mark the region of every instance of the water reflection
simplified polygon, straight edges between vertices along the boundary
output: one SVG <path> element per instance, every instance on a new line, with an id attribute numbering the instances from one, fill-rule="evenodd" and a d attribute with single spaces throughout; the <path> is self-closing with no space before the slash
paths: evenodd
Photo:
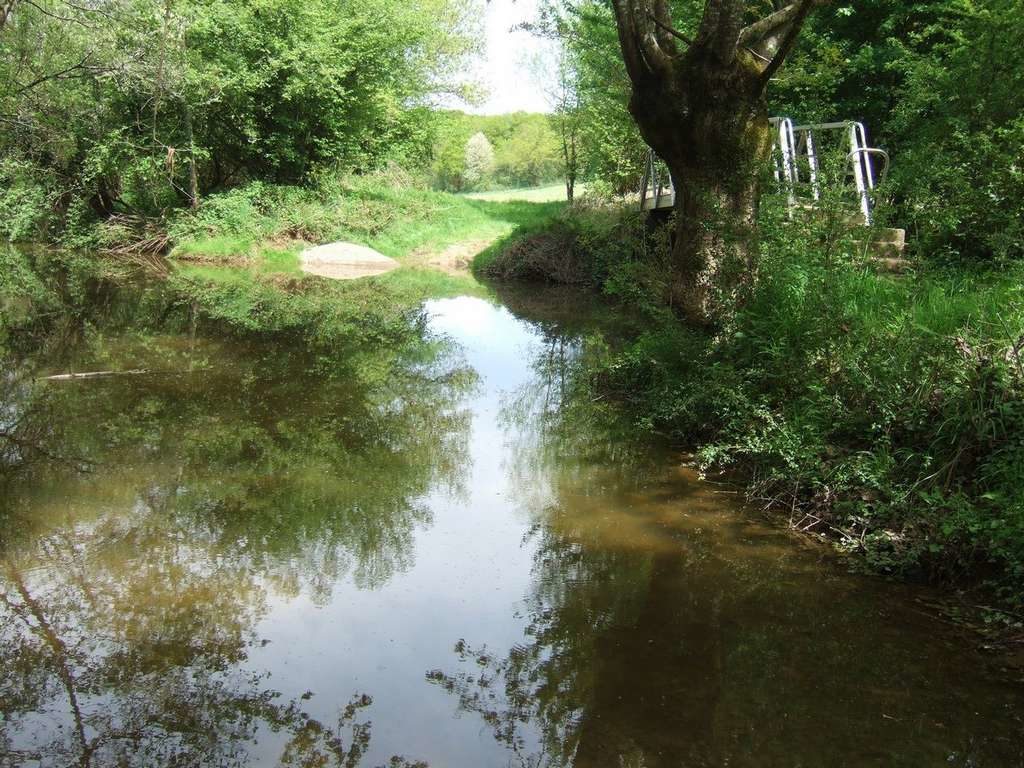
<path id="1" fill-rule="evenodd" d="M 157 511 L 139 506 L 128 518 L 98 520 L 86 531 L 57 530 L 37 541 L 35 549 L 4 557 L 0 593 L 0 705 L 4 714 L 0 727 L 1 765 L 248 765 L 258 735 L 270 731 L 281 733 L 281 765 L 356 766 L 370 744 L 371 727 L 363 711 L 373 703 L 369 695 L 357 694 L 326 724 L 306 714 L 301 700 L 285 700 L 267 684 L 269 673 L 245 671 L 244 663 L 258 639 L 252 628 L 265 606 L 265 593 L 246 569 L 203 547 Z M 395 765 L 414 765 L 396 757 Z"/>
<path id="2" fill-rule="evenodd" d="M 698 481 L 663 447 L 622 427 L 577 384 L 589 333 L 616 336 L 609 316 L 572 294 L 503 291 L 504 307 L 468 297 L 434 302 L 387 337 L 319 344 L 285 331 L 228 332 L 171 283 L 112 285 L 84 272 L 42 310 L 31 302 L 3 321 L 0 536 L 0 765 L 416 765 L 397 753 L 444 766 L 914 765 L 1021 765 L 1021 689 L 984 674 L 985 661 L 913 606 L 915 591 L 846 576 L 828 557 L 743 514 L 728 495 Z M 148 370 L 148 374 L 42 382 L 39 377 L 66 370 Z"/>
<path id="3" fill-rule="evenodd" d="M 531 587 L 521 609 L 526 623 L 521 638 L 504 651 L 466 636 L 455 642 L 453 662 L 427 672 L 427 680 L 453 696 L 459 711 L 477 716 L 512 756 L 511 764 L 536 767 L 779 765 L 1019 765 L 1024 759 L 1020 691 L 986 676 L 987 660 L 943 636 L 935 619 L 908 611 L 905 590 L 839 575 L 828 553 L 805 549 L 786 534 L 738 514 L 724 491 L 700 482 L 686 467 L 674 469 L 625 439 L 616 420 L 578 399 L 586 391 L 574 385 L 582 338 L 551 331 L 542 325 L 530 380 L 507 398 L 500 418 L 511 458 L 505 470 L 531 525 L 523 545 L 532 552 Z"/>
<path id="4" fill-rule="evenodd" d="M 103 289 L 103 309 L 88 305 L 89 324 L 73 319 L 40 327 L 26 318 L 22 331 L 43 342 L 34 354 L 19 350 L 16 332 L 0 361 L 2 389 L 3 541 L 0 564 L 0 765 L 247 765 L 276 753 L 280 764 L 356 766 L 370 745 L 369 694 L 330 690 L 329 717 L 311 717 L 306 701 L 313 693 L 286 698 L 270 684 L 270 671 L 248 662 L 267 642 L 257 631 L 271 600 L 304 594 L 315 603 L 329 602 L 333 587 L 347 576 L 360 588 L 375 589 L 414 563 L 413 532 L 432 521 L 422 498 L 429 488 L 463 493 L 468 415 L 458 403 L 475 378 L 451 350 L 411 326 L 409 342 L 398 349 L 355 349 L 335 358 L 260 338 L 220 340 L 197 333 L 194 318 L 169 317 L 164 287 L 128 288 L 128 297 Z M 38 375 L 64 369 L 143 369 L 157 372 L 79 381 L 45 381 Z M 390 766 L 423 766 L 394 756 Z M 65 306 L 67 314 L 80 319 L 78 307 Z"/>

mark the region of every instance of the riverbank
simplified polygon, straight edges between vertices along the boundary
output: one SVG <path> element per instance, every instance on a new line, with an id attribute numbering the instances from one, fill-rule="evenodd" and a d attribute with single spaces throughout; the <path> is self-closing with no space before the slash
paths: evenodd
<path id="1" fill-rule="evenodd" d="M 575 380 L 592 398 L 627 415 L 639 433 L 657 433 L 682 446 L 698 446 L 700 467 L 735 472 L 747 479 L 749 498 L 781 514 L 795 529 L 830 538 L 873 571 L 957 585 L 988 583 L 1012 611 L 999 622 L 1015 626 L 1024 574 L 1024 539 L 1018 435 L 1022 433 L 1020 344 L 1010 331 L 1024 320 L 1018 270 L 983 273 L 920 264 L 916 273 L 900 279 L 879 276 L 857 254 L 853 234 L 789 226 L 778 216 L 766 220 L 762 277 L 731 321 L 710 336 L 683 327 L 660 300 L 666 268 L 664 232 L 649 231 L 639 215 L 598 206 L 479 201 L 413 187 L 385 188 L 373 177 L 345 179 L 302 189 L 253 185 L 208 200 L 197 213 L 181 212 L 165 224 L 173 266 L 167 277 L 182 302 L 229 329 L 302 335 L 312 345 L 370 339 L 394 344 L 425 298 L 472 294 L 485 290 L 459 267 L 472 259 L 474 273 L 501 281 L 557 282 L 603 292 L 643 319 L 634 341 L 611 348 L 599 333 L 589 336 L 575 369 Z M 332 238 L 360 241 L 398 259 L 401 268 L 377 277 L 342 283 L 300 274 L 296 253 L 309 243 Z M 13 251 L 4 255 L 3 275 L 11 294 L 32 292 L 18 277 L 32 273 Z M 114 243 L 114 265 L 131 262 L 129 239 Z"/>
<path id="2" fill-rule="evenodd" d="M 304 278 L 300 268 L 300 254 L 311 247 L 341 241 L 368 247 L 399 262 L 400 268 L 376 281 L 376 286 L 397 296 L 413 295 L 420 299 L 476 290 L 468 276 L 468 264 L 476 253 L 521 227 L 538 227 L 564 208 L 565 203 L 554 200 L 546 189 L 535 202 L 526 190 L 517 195 L 506 193 L 498 201 L 434 191 L 400 171 L 395 170 L 366 175 L 324 176 L 305 186 L 285 186 L 254 182 L 205 198 L 197 209 L 174 208 L 158 218 L 119 215 L 85 224 L 70 223 L 55 235 L 55 244 L 66 249 L 102 253 L 122 262 L 145 261 L 166 256 L 180 272 L 204 279 L 237 282 L 240 278 L 298 285 Z"/>
<path id="3" fill-rule="evenodd" d="M 136 219 L 117 217 L 61 232 L 54 261 L 79 260 L 103 271 L 124 272 L 139 267 L 164 273 L 183 303 L 196 305 L 205 315 L 231 327 L 264 332 L 293 330 L 306 334 L 314 327 L 316 337 L 386 338 L 398 332 L 425 299 L 457 295 L 480 295 L 483 290 L 467 269 L 476 254 L 521 227 L 538 227 L 564 208 L 565 203 L 512 200 L 494 202 L 430 190 L 397 172 L 361 176 L 323 177 L 314 185 L 294 187 L 253 183 L 206 198 L 197 210 L 175 209 L 162 218 Z M 340 240 L 364 245 L 396 260 L 400 267 L 380 276 L 342 282 L 302 273 L 299 255 L 311 246 Z M 30 297 L 39 292 L 26 251 L 9 248 L 0 251 L 0 292 Z M 47 256 L 39 254 L 45 271 Z"/>
<path id="4" fill-rule="evenodd" d="M 614 350 L 592 338 L 579 371 L 579 386 L 630 414 L 638 430 L 662 433 L 681 445 L 696 446 L 701 467 L 737 471 L 749 480 L 749 499 L 781 513 L 795 529 L 827 536 L 874 571 L 961 586 L 983 584 L 993 588 L 1011 612 L 992 615 L 1018 633 L 1024 628 L 1018 614 L 1024 591 L 1024 366 L 1021 358 L 1024 299 L 1021 268 L 1008 264 L 984 272 L 918 259 L 916 272 L 900 279 L 879 275 L 859 252 L 853 232 L 827 231 L 822 223 L 792 227 L 776 212 L 766 214 L 760 280 L 749 286 L 735 314 L 711 334 L 685 328 L 662 302 L 667 264 L 664 232 L 648 233 L 638 214 L 608 210 L 577 212 L 544 225 L 501 251 L 481 257 L 477 269 L 496 278 L 568 282 L 597 289 L 645 315 L 647 330 L 625 349 Z"/>

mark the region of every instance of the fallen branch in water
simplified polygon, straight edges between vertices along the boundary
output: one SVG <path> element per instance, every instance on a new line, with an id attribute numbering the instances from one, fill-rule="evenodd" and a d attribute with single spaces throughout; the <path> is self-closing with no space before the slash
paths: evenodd
<path id="1" fill-rule="evenodd" d="M 151 373 L 148 369 L 134 369 L 136 370 L 118 371 L 100 371 L 77 373 L 71 373 L 59 374 L 43 377 L 39 380 L 54 381 L 61 381 L 77 379 L 105 377 L 124 375 L 139 375 Z"/>

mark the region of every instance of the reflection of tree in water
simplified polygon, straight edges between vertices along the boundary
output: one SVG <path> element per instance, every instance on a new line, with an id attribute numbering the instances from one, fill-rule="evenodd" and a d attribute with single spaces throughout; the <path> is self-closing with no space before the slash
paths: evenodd
<path id="1" fill-rule="evenodd" d="M 440 362 L 422 366 L 392 365 L 339 380 L 338 386 L 266 393 L 258 384 L 238 411 L 220 410 L 215 423 L 200 414 L 173 451 L 188 458 L 185 470 L 178 482 L 177 507 L 199 526 L 211 526 L 226 549 L 244 539 L 253 567 L 270 576 L 284 591 L 296 591 L 304 581 L 317 599 L 326 599 L 331 584 L 350 570 L 359 586 L 376 587 L 411 564 L 415 528 L 431 523 L 429 508 L 419 500 L 435 487 L 459 488 L 468 465 L 465 437 L 470 415 L 457 407 L 458 399 L 472 378 L 465 370 L 445 370 Z M 353 390 L 357 375 L 370 379 Z"/>
<path id="2" fill-rule="evenodd" d="M 5 388 L 6 411 L 18 414 L 17 429 L 0 446 L 8 465 L 31 466 L 35 471 L 21 484 L 27 494 L 11 493 L 5 506 L 20 519 L 16 527 L 30 529 L 39 518 L 39 509 L 73 496 L 84 509 L 114 488 L 127 505 L 163 497 L 169 514 L 191 519 L 197 534 L 216 538 L 228 556 L 244 557 L 254 571 L 267 575 L 286 593 L 306 588 L 320 601 L 329 595 L 330 585 L 349 571 L 360 585 L 374 587 L 410 565 L 414 530 L 430 522 L 430 512 L 420 499 L 436 487 L 459 493 L 468 463 L 465 437 L 470 415 L 458 407 L 462 395 L 473 383 L 473 373 L 457 365 L 442 344 L 425 341 L 422 328 L 411 322 L 401 343 L 388 346 L 345 344 L 313 349 L 279 338 L 208 339 L 185 322 L 185 333 L 123 331 L 135 311 L 143 328 L 178 305 L 157 291 L 133 293 L 128 308 L 111 299 L 113 317 L 91 316 L 98 330 L 81 341 L 95 367 L 152 369 L 159 374 Z M 81 460 L 93 463 L 98 480 L 68 477 Z M 18 361 L 18 370 L 31 370 L 32 357 Z"/>
<path id="3" fill-rule="evenodd" d="M 1020 733 L 1020 720 L 1002 703 L 967 723 L 964 708 L 944 691 L 917 689 L 910 699 L 902 673 L 919 680 L 949 660 L 943 647 L 904 642 L 878 618 L 879 598 L 848 579 L 834 579 L 781 533 L 745 521 L 705 487 L 671 478 L 659 456 L 629 443 L 576 386 L 579 346 L 547 332 L 534 360 L 535 378 L 506 402 L 501 421 L 514 456 L 507 472 L 523 507 L 535 522 L 525 543 L 533 552 L 532 584 L 524 602 L 524 638 L 509 650 L 474 645 L 471 638 L 457 641 L 453 667 L 431 670 L 426 678 L 455 697 L 459 710 L 479 716 L 519 766 L 633 766 L 646 768 L 738 764 L 905 764 L 1000 765 L 1024 757 L 1007 733 Z M 987 698 L 981 688 L 972 692 L 972 710 Z M 921 738 L 923 722 L 942 737 Z M 844 722 L 840 733 L 822 724 Z"/>
<path id="4" fill-rule="evenodd" d="M 247 573 L 202 547 L 202 542 L 184 543 L 181 531 L 154 525 L 149 510 L 139 511 L 129 519 L 102 520 L 88 534 L 63 528 L 37 540 L 33 550 L 4 556 L 0 576 L 0 739 L 0 765 L 16 766 L 36 761 L 44 765 L 119 766 L 180 765 L 247 765 L 258 739 L 271 731 L 283 734 L 281 765 L 356 766 L 370 742 L 370 724 L 360 715 L 373 701 L 361 694 L 339 711 L 335 724 L 324 724 L 305 713 L 301 700 L 285 701 L 265 684 L 266 675 L 242 670 L 250 648 L 259 643 L 251 628 L 263 609 L 264 593 L 249 581 Z M 126 563 L 125 546 L 143 548 Z M 187 563 L 180 558 L 183 546 L 190 550 Z M 396 757 L 395 765 L 411 765 Z"/>
<path id="5" fill-rule="evenodd" d="M 123 302 L 115 292 L 70 323 L 79 332 L 65 335 L 52 323 L 41 331 L 25 321 L 33 345 L 10 338 L 3 368 L 20 374 L 3 379 L 3 427 L 31 450 L 0 440 L 7 467 L 0 559 L 0 764 L 155 765 L 245 765 L 257 743 L 282 742 L 281 764 L 356 766 L 368 747 L 370 697 L 357 695 L 332 724 L 310 718 L 301 700 L 283 701 L 261 674 L 244 671 L 251 650 L 261 644 L 253 629 L 265 609 L 268 589 L 326 600 L 335 581 L 350 571 L 360 585 L 374 588 L 410 564 L 415 529 L 431 521 L 421 498 L 435 488 L 458 492 L 463 481 L 468 416 L 458 404 L 474 377 L 411 322 L 392 344 L 331 344 L 308 348 L 298 339 L 202 336 L 180 299 L 157 288 L 135 291 Z M 57 384 L 29 383 L 36 370 L 147 368 L 161 373 Z M 55 350 L 53 357 L 33 357 L 35 347 Z M 391 766 L 419 765 L 395 757 Z"/>
<path id="6" fill-rule="evenodd" d="M 532 362 L 534 377 L 506 400 L 500 418 L 513 457 L 506 470 L 524 508 L 535 518 L 527 543 L 534 551 L 534 576 L 526 604 L 525 641 L 503 654 L 459 640 L 455 649 L 462 670 L 452 673 L 433 669 L 426 677 L 458 698 L 460 710 L 478 714 L 522 766 L 677 766 L 702 757 L 699 746 L 689 744 L 679 733 L 707 729 L 714 715 L 720 652 L 705 624 L 715 619 L 713 595 L 690 594 L 690 611 L 680 611 L 679 599 L 686 596 L 687 557 L 702 557 L 673 546 L 657 552 L 642 548 L 600 546 L 572 508 L 586 508 L 601 516 L 603 504 L 615 503 L 666 471 L 656 452 L 628 437 L 622 425 L 580 386 L 583 339 L 554 322 L 536 325 L 542 340 Z M 690 677 L 692 688 L 666 709 L 664 669 Z"/>
<path id="7" fill-rule="evenodd" d="M 593 479 L 595 471 L 601 471 L 605 483 L 635 488 L 665 469 L 651 435 L 637 432 L 636 425 L 626 421 L 621 411 L 595 397 L 587 381 L 590 349 L 594 340 L 587 337 L 603 325 L 611 325 L 605 304 L 573 302 L 558 291 L 521 293 L 504 289 L 501 297 L 511 303 L 511 308 L 525 317 L 540 339 L 531 361 L 532 377 L 505 398 L 498 420 L 505 432 L 510 458 L 506 468 L 510 480 L 527 507 L 539 508 L 558 497 L 554 482 L 580 489 Z M 617 334 L 622 329 L 612 326 L 610 333 Z"/>
<path id="8" fill-rule="evenodd" d="M 613 552 L 591 553 L 575 541 L 539 530 L 534 588 L 527 601 L 526 641 L 504 656 L 458 641 L 455 652 L 465 669 L 451 674 L 434 669 L 427 677 L 457 697 L 460 709 L 480 715 L 499 741 L 511 749 L 519 764 L 533 766 L 668 766 L 706 764 L 706 744 L 687 735 L 707 734 L 714 724 L 721 660 L 715 634 L 707 626 L 715 617 L 714 599 L 694 594 L 686 612 L 679 609 L 685 560 L 674 553 L 646 557 L 633 553 Z"/>
<path id="9" fill-rule="evenodd" d="M 329 427 L 317 430 L 278 424 L 257 429 L 245 423 L 246 401 L 223 422 L 204 428 L 203 412 L 170 405 L 178 393 L 111 383 L 86 395 L 86 414 L 97 415 L 108 398 L 123 407 L 132 430 L 112 430 L 117 450 L 101 450 L 60 390 L 36 413 L 64 419 L 62 431 L 41 429 L 35 435 L 47 449 L 21 481 L 17 521 L 26 534 L 8 545 L 0 581 L 0 754 L 0 764 L 155 765 L 246 765 L 254 739 L 270 730 L 286 734 L 281 764 L 356 766 L 367 749 L 371 727 L 360 714 L 371 704 L 368 696 L 356 697 L 332 725 L 307 716 L 300 701 L 282 701 L 260 674 L 242 671 L 250 648 L 259 643 L 251 629 L 264 609 L 264 574 L 280 588 L 306 580 L 322 597 L 346 567 L 354 567 L 358 577 L 375 585 L 407 562 L 413 527 L 427 520 L 412 497 L 425 491 L 436 475 L 424 456 L 446 440 L 454 468 L 460 416 L 440 408 L 431 414 L 404 412 L 396 397 L 378 411 L 375 437 L 362 446 L 334 447 Z M 97 459 L 96 470 L 83 478 L 67 478 L 68 465 L 47 458 L 78 447 Z M 403 461 L 423 461 L 425 468 L 377 481 L 370 470 L 390 473 Z M 48 491 L 37 486 L 47 474 L 55 483 Z M 144 453 L 177 459 L 165 466 Z M 138 469 L 121 461 L 144 454 Z M 67 499 L 72 499 L 73 519 L 66 518 Z M 393 766 L 411 765 L 396 757 Z"/>

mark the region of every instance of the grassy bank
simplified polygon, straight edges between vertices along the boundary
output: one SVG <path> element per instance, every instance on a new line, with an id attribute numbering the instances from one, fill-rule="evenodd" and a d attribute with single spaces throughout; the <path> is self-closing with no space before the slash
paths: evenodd
<path id="1" fill-rule="evenodd" d="M 1009 601 L 1021 603 L 1024 588 L 1024 270 L 1014 264 L 987 271 L 921 266 L 915 274 L 900 278 L 881 276 L 861 254 L 850 233 L 830 231 L 822 224 L 792 225 L 776 212 L 766 214 L 760 279 L 750 286 L 734 316 L 711 334 L 683 327 L 660 302 L 666 270 L 664 235 L 647 236 L 636 214 L 585 211 L 562 218 L 483 262 L 482 271 L 501 278 L 562 279 L 593 285 L 646 313 L 648 331 L 626 348 L 613 351 L 599 339 L 591 340 L 579 381 L 597 397 L 627 411 L 641 429 L 661 432 L 687 447 L 699 446 L 704 467 L 739 469 L 750 481 L 750 497 L 783 512 L 796 528 L 831 536 L 843 549 L 858 552 L 877 570 L 952 582 L 991 581 Z"/>
<path id="2" fill-rule="evenodd" d="M 64 249 L 10 248 L 0 249 L 0 331 L 21 325 L 20 317 L 45 317 L 47 308 L 74 300 L 52 288 L 68 282 L 66 275 L 79 275 L 82 286 L 109 279 L 119 283 L 139 263 L 162 272 L 173 304 L 168 313 L 183 307 L 205 322 L 218 324 L 225 332 L 290 339 L 326 351 L 368 341 L 388 345 L 401 345 L 424 298 L 486 291 L 467 273 L 430 267 L 430 257 L 457 243 L 468 255 L 522 227 L 537 227 L 564 208 L 562 203 L 488 202 L 429 190 L 393 173 L 359 177 L 326 177 L 313 186 L 293 187 L 254 183 L 205 199 L 197 210 L 176 209 L 160 219 L 119 217 L 64 233 Z M 402 267 L 383 275 L 351 281 L 334 281 L 301 273 L 298 254 L 309 245 L 342 240 L 368 245 L 398 260 Z M 158 257 L 169 252 L 169 263 Z"/>
<path id="3" fill-rule="evenodd" d="M 364 176 L 324 177 L 315 184 L 300 187 L 271 185 L 255 182 L 205 199 L 197 211 L 175 210 L 164 219 L 140 221 L 117 217 L 83 232 L 70 233 L 67 244 L 86 249 L 97 248 L 121 257 L 162 250 L 188 275 L 229 282 L 241 280 L 302 281 L 298 255 L 308 246 L 341 240 L 366 245 L 401 262 L 402 268 L 371 281 L 401 294 L 412 292 L 422 297 L 475 289 L 466 278 L 427 268 L 430 258 L 450 246 L 467 243 L 480 249 L 522 227 L 536 227 L 560 212 L 565 203 L 509 199 L 500 201 L 482 200 L 426 189 L 396 172 Z"/>

